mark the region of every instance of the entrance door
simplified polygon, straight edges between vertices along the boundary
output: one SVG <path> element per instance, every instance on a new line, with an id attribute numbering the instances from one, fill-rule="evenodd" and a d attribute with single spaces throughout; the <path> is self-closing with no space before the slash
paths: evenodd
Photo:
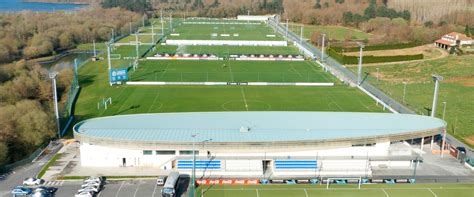
<path id="1" fill-rule="evenodd" d="M 126 158 L 122 158 L 122 166 L 125 167 L 126 167 Z"/>

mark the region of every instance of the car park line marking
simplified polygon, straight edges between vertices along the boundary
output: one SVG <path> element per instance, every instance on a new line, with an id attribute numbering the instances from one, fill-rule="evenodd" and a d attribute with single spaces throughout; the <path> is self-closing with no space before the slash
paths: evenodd
<path id="1" fill-rule="evenodd" d="M 306 197 L 308 197 L 308 194 L 306 189 L 304 189 L 304 190 Z"/>
<path id="2" fill-rule="evenodd" d="M 386 197 L 389 197 L 389 194 L 386 192 L 384 188 L 382 188 L 382 191 L 385 193 Z"/>
<path id="3" fill-rule="evenodd" d="M 136 195 L 140 187 L 141 183 L 141 180 L 140 182 L 139 180 L 138 185 L 134 194 L 134 197 L 136 197 Z"/>
<path id="4" fill-rule="evenodd" d="M 155 193 L 157 186 L 156 182 L 154 188 L 152 195 L 152 197 L 156 196 L 155 195 Z"/>
<path id="5" fill-rule="evenodd" d="M 437 197 L 437 196 L 430 188 L 426 188 L 434 195 L 432 196 Z"/>
<path id="6" fill-rule="evenodd" d="M 118 197 L 121 189 L 124 183 L 124 181 L 122 181 L 122 182 L 118 190 L 117 189 L 116 197 Z"/>

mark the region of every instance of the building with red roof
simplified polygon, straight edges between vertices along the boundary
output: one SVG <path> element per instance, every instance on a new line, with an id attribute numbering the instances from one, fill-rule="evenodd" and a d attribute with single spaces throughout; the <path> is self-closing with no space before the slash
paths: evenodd
<path id="1" fill-rule="evenodd" d="M 452 32 L 448 34 L 442 36 L 442 38 L 435 41 L 435 45 L 440 48 L 447 49 L 445 50 L 450 50 L 450 48 L 456 46 L 456 45 L 463 46 L 468 45 L 472 45 L 474 44 L 474 40 L 466 35 L 461 33 L 456 32 Z"/>

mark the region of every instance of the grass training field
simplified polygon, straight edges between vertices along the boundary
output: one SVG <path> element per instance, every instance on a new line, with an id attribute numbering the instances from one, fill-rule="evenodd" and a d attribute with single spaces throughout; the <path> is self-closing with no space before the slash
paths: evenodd
<path id="1" fill-rule="evenodd" d="M 332 76 L 324 71 L 314 63 L 309 61 L 294 61 L 290 62 L 284 61 L 214 61 L 192 60 L 159 60 L 141 61 L 137 70 L 130 72 L 130 81 L 163 81 L 176 82 L 180 81 L 191 82 L 281 82 L 330 82 L 334 81 Z"/>
<path id="2" fill-rule="evenodd" d="M 348 39 L 353 39 L 360 40 L 369 39 L 374 35 L 366 33 L 357 29 L 339 26 L 324 26 L 308 25 L 304 25 L 303 35 L 304 37 L 309 39 L 311 36 L 313 32 L 317 32 L 324 33 L 327 35 L 326 39 L 336 40 L 340 40 L 340 41 Z M 290 23 L 289 26 L 289 30 L 297 34 L 298 35 L 300 35 L 301 29 L 300 30 L 301 26 L 300 24 L 294 24 Z"/>
<path id="3" fill-rule="evenodd" d="M 182 24 L 175 28 L 172 34 L 179 34 L 179 36 L 174 36 L 172 35 L 168 36 L 168 39 L 177 40 L 266 40 L 270 41 L 279 40 L 284 40 L 280 35 L 276 33 L 269 27 L 264 24 L 259 25 L 251 24 Z M 269 37 L 266 35 L 273 35 L 276 37 Z M 229 36 L 224 36 L 221 34 L 226 34 Z"/>
<path id="4" fill-rule="evenodd" d="M 429 114 L 427 109 L 431 109 L 434 90 L 434 83 L 430 74 L 437 73 L 445 78 L 440 84 L 436 115 L 436 117 L 442 118 L 444 105 L 443 102 L 446 102 L 446 111 L 445 118 L 448 123 L 448 132 L 453 135 L 474 147 L 474 120 L 472 114 L 474 110 L 474 55 L 467 55 L 463 56 L 451 56 L 447 58 L 422 62 L 363 67 L 363 72 L 370 73 L 368 80 L 393 98 L 402 102 L 404 85 L 403 82 L 407 82 L 406 89 L 405 104 L 419 114 Z M 377 68 L 379 68 L 379 73 L 380 81 L 377 83 Z M 351 71 L 356 72 L 357 67 L 353 67 Z"/>
<path id="5" fill-rule="evenodd" d="M 147 113 L 179 112 L 220 111 L 342 111 L 365 112 L 379 112 L 383 111 L 381 106 L 377 106 L 373 100 L 356 88 L 352 88 L 337 82 L 335 78 L 324 72 L 317 66 L 309 62 L 268 62 L 262 61 L 254 62 L 244 61 L 246 62 L 231 61 L 224 66 L 225 61 L 163 61 L 141 60 L 137 71 L 130 71 L 130 79 L 135 80 L 157 80 L 180 81 L 183 73 L 183 79 L 194 81 L 209 80 L 222 81 L 284 81 L 289 82 L 294 81 L 335 82 L 335 86 L 331 87 L 263 86 L 137 86 L 123 85 L 110 87 L 108 80 L 107 64 L 105 53 L 101 53 L 103 60 L 87 63 L 79 69 L 79 80 L 81 91 L 75 106 L 75 116 L 77 121 L 95 117 L 126 114 Z M 114 68 L 125 67 L 134 60 L 123 58 L 127 56 L 135 57 L 135 46 L 121 46 L 112 52 L 114 54 L 121 53 L 122 59 L 112 61 Z M 284 51 L 291 48 L 251 47 L 247 48 L 229 47 L 228 51 L 249 51 L 253 49 L 252 53 L 260 54 Z M 98 102 L 107 97 L 112 97 L 112 104 L 106 109 L 97 109 Z M 263 31 L 271 31 L 268 27 L 255 25 Z M 92 45 L 81 45 L 80 49 L 90 49 Z M 103 42 L 97 46 L 104 52 Z M 245 25 L 240 25 L 241 31 L 245 30 Z M 196 75 L 188 75 L 184 73 L 199 73 Z M 213 26 L 204 27 L 212 31 Z M 217 51 L 226 47 L 211 49 Z"/>
<path id="6" fill-rule="evenodd" d="M 330 189 L 326 189 L 326 185 L 250 185 L 246 186 L 236 185 L 203 185 L 198 187 L 196 194 L 201 197 L 291 197 L 326 197 L 330 196 L 365 197 L 472 197 L 474 194 L 474 185 L 470 184 L 398 184 L 394 185 L 380 184 L 375 184 L 373 185 L 362 185 L 361 189 L 357 189 L 357 185 L 331 185 Z"/>
<path id="7" fill-rule="evenodd" d="M 299 55 L 300 53 L 296 47 L 290 46 L 244 46 L 207 46 L 189 45 L 185 46 L 167 45 L 157 45 L 157 49 L 155 52 L 159 54 L 212 54 L 219 56 L 232 55 L 250 54 L 261 55 Z"/>

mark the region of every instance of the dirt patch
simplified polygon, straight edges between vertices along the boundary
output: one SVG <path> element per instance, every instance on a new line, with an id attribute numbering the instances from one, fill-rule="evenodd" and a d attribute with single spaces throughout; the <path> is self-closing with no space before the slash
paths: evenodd
<path id="1" fill-rule="evenodd" d="M 452 77 L 446 79 L 445 82 L 452 83 L 457 83 L 467 87 L 474 87 L 474 75 L 469 75 L 471 76 Z M 473 138 L 474 140 L 474 135 Z"/>
<path id="2" fill-rule="evenodd" d="M 472 136 L 468 136 L 463 139 L 469 144 L 472 145 L 474 145 L 474 135 L 470 135 Z"/>

